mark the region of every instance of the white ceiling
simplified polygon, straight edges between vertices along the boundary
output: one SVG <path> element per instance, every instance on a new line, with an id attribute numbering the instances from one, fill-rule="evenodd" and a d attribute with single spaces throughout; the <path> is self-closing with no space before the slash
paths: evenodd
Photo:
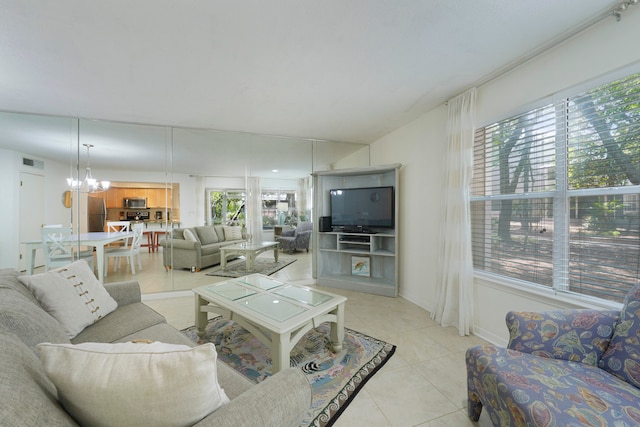
<path id="1" fill-rule="evenodd" d="M 0 0 L 0 110 L 102 119 L 366 143 L 374 141 L 541 47 L 560 39 L 619 3 L 611 0 L 270 0 L 138 0 L 134 1 L 38 0 Z"/>

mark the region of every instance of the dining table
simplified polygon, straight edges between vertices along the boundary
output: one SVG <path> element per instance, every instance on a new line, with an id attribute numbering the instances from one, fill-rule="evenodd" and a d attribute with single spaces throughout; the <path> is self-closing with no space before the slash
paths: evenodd
<path id="1" fill-rule="evenodd" d="M 134 237 L 134 232 L 88 232 L 86 233 L 74 234 L 70 240 L 74 242 L 74 245 L 83 246 L 89 246 L 94 247 L 96 252 L 97 276 L 98 280 L 103 284 L 105 267 L 104 262 L 105 246 L 116 241 Z M 29 275 L 33 274 L 36 251 L 44 246 L 42 240 L 31 240 L 22 242 L 25 247 L 26 267 L 26 271 Z"/>

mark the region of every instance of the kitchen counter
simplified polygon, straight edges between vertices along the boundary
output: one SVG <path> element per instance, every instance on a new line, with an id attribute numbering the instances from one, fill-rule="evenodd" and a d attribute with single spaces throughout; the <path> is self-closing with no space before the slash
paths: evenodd
<path id="1" fill-rule="evenodd" d="M 151 225 L 155 226 L 159 225 L 161 228 L 165 228 L 165 224 L 169 224 L 172 228 L 177 226 L 178 227 L 180 226 L 181 222 L 178 220 L 165 221 L 161 220 L 144 220 L 146 221 L 142 221 L 148 226 Z"/>

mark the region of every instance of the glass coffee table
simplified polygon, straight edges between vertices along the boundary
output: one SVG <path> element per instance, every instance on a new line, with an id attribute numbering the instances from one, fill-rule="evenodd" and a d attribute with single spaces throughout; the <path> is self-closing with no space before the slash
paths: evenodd
<path id="1" fill-rule="evenodd" d="M 261 274 L 253 274 L 242 277 L 193 289 L 195 296 L 195 323 L 198 335 L 202 337 L 208 321 L 208 312 L 220 314 L 234 321 L 242 326 L 267 346 L 271 352 L 273 374 L 289 366 L 290 352 L 297 342 L 310 330 L 325 322 L 330 322 L 330 338 L 332 349 L 336 352 L 341 351 L 344 337 L 344 309 L 346 297 L 277 280 Z"/>
<path id="2" fill-rule="evenodd" d="M 246 270 L 249 273 L 254 271 L 255 259 L 258 255 L 268 250 L 273 250 L 275 262 L 278 262 L 279 252 L 279 242 L 264 241 L 262 242 L 243 242 L 243 243 L 220 247 L 221 260 L 220 265 L 221 269 L 226 268 L 227 256 L 230 255 L 241 255 L 245 256 Z"/>

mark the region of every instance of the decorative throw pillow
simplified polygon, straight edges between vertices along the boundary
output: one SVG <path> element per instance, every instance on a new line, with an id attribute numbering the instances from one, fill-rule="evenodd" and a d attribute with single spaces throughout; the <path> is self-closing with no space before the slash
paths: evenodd
<path id="1" fill-rule="evenodd" d="M 217 235 L 219 243 L 225 240 L 224 227 L 226 226 L 218 225 L 214 225 L 213 227 Z"/>
<path id="2" fill-rule="evenodd" d="M 202 244 L 205 245 L 219 242 L 218 241 L 218 237 L 216 232 L 213 226 L 199 226 L 194 228 Z"/>
<path id="3" fill-rule="evenodd" d="M 117 308 L 117 302 L 111 297 L 102 284 L 98 281 L 89 265 L 82 259 L 65 266 L 43 273 L 27 276 L 20 276 L 19 280 L 31 291 L 43 309 L 51 315 L 62 325 L 70 339 L 79 334 L 83 329 L 99 320 Z"/>
<path id="4" fill-rule="evenodd" d="M 69 344 L 55 344 L 45 343 L 37 345 L 46 374 L 56 386 L 60 401 L 68 412 L 82 425 L 118 426 L 131 425 L 166 426 L 190 426 L 230 401 L 218 384 L 216 362 L 217 354 L 214 345 L 210 343 L 195 347 L 154 342 L 110 344 L 99 343 Z"/>
<path id="5" fill-rule="evenodd" d="M 183 234 L 185 240 L 192 241 L 197 241 L 196 237 L 195 236 L 192 231 L 188 229 L 184 229 Z"/>
<path id="6" fill-rule="evenodd" d="M 640 285 L 635 285 L 628 293 L 625 298 L 619 321 L 615 328 L 613 336 L 607 349 L 600 360 L 599 367 L 622 379 L 636 387 L 640 387 Z"/>
<path id="7" fill-rule="evenodd" d="M 242 240 L 242 230 L 240 226 L 224 226 L 225 241 L 236 240 Z"/>

